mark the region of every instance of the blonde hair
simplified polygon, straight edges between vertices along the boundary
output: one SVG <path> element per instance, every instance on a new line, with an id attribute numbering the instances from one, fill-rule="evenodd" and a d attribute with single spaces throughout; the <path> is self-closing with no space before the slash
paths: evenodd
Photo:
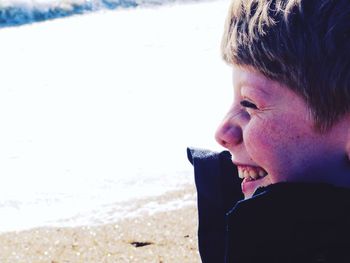
<path id="1" fill-rule="evenodd" d="M 232 0 L 225 26 L 221 49 L 223 58 L 227 63 L 252 67 L 269 78 L 283 83 L 305 99 L 311 110 L 317 127 L 321 129 L 327 129 L 350 110 L 350 5 L 348 0 Z"/>

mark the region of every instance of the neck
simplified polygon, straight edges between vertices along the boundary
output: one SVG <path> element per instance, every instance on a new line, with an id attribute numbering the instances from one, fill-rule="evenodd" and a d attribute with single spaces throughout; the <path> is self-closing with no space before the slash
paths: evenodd
<path id="1" fill-rule="evenodd" d="M 316 181 L 326 183 L 339 187 L 350 188 L 350 162 L 348 158 L 344 156 L 344 158 L 342 158 L 341 162 L 336 164 L 336 165 L 326 168 L 321 171 L 318 172 L 319 176 Z"/>

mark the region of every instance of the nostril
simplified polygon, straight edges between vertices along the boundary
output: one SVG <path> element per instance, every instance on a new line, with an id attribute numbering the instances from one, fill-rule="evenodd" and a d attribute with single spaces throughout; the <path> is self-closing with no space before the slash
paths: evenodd
<path id="1" fill-rule="evenodd" d="M 228 145 L 227 141 L 223 140 L 220 141 L 222 142 L 218 142 L 224 147 L 227 148 L 228 146 Z"/>
<path id="2" fill-rule="evenodd" d="M 215 139 L 220 145 L 225 147 L 226 143 L 227 142 L 223 139 L 224 135 L 223 137 L 222 127 L 219 127 L 216 132 L 215 135 Z"/>
<path id="3" fill-rule="evenodd" d="M 216 138 L 216 140 L 221 146 L 226 147 L 227 143 L 226 141 L 219 138 Z"/>
<path id="4" fill-rule="evenodd" d="M 215 135 L 215 138 L 218 143 L 222 146 L 228 148 L 232 146 L 236 145 L 242 142 L 242 130 L 237 126 L 220 126 Z"/>

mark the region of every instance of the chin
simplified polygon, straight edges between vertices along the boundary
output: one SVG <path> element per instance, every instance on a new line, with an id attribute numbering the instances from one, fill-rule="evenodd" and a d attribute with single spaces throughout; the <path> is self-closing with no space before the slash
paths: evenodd
<path id="1" fill-rule="evenodd" d="M 264 177 L 256 180 L 250 180 L 244 179 L 241 186 L 242 187 L 242 191 L 245 199 L 251 198 L 255 192 L 258 188 L 265 187 L 271 184 L 272 184 L 271 179 L 269 175 L 268 175 Z"/>

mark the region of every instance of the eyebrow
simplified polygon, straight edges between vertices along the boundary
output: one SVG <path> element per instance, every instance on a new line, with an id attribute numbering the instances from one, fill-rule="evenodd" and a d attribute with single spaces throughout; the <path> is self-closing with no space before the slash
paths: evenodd
<path id="1" fill-rule="evenodd" d="M 258 90 L 258 92 L 263 98 L 270 97 L 272 96 L 272 92 L 267 90 L 266 88 L 262 88 L 262 86 L 269 86 L 273 85 L 272 83 L 268 83 L 268 80 L 264 78 L 260 78 L 259 76 L 255 76 L 252 78 L 251 74 L 250 77 L 245 76 L 245 73 L 241 74 L 238 73 L 235 78 L 234 73 L 232 77 L 235 83 L 235 86 L 241 90 L 243 86 L 244 87 L 254 87 L 254 91 Z"/>
<path id="2" fill-rule="evenodd" d="M 259 86 L 257 83 L 249 81 L 240 81 L 238 84 L 241 90 L 244 89 L 252 90 L 252 92 L 257 93 L 258 93 L 258 95 L 264 98 L 270 98 L 271 96 L 271 92 L 267 91 L 266 88 L 262 88 L 260 84 Z"/>

